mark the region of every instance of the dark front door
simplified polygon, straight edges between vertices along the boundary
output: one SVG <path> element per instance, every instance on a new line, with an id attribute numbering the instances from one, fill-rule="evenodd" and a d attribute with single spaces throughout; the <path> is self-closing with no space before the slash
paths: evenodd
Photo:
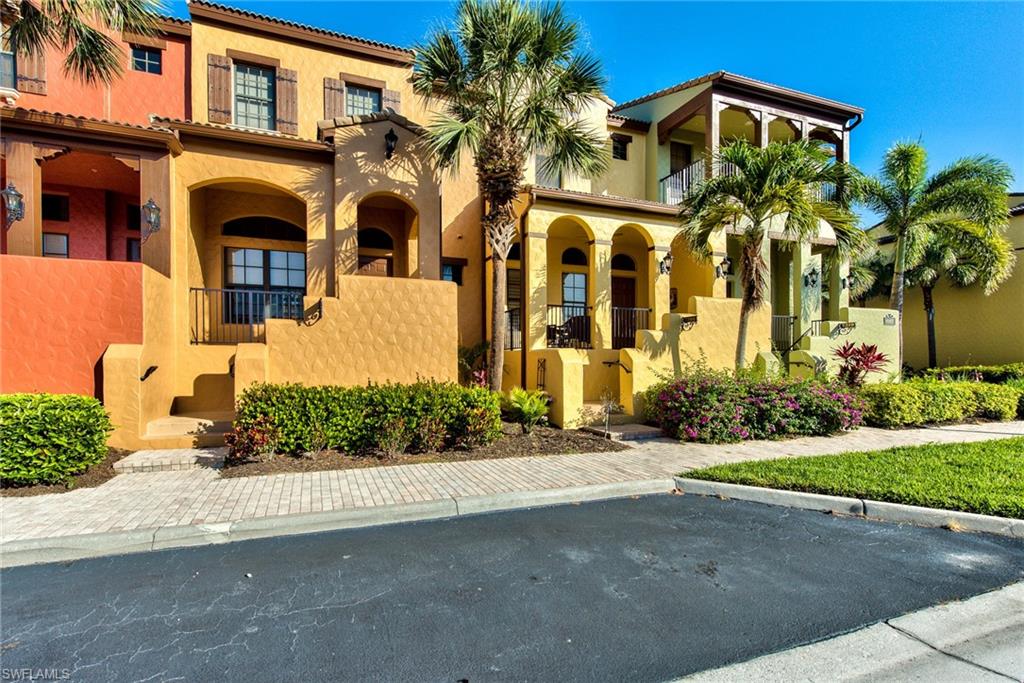
<path id="1" fill-rule="evenodd" d="M 692 162 L 692 147 L 688 144 L 677 142 L 670 142 L 670 173 L 675 173 L 688 167 Z"/>
<path id="2" fill-rule="evenodd" d="M 393 263 L 391 257 L 360 255 L 359 262 L 358 274 L 363 275 L 385 277 L 389 277 L 393 276 Z"/>
<path id="3" fill-rule="evenodd" d="M 613 348 L 627 348 L 633 346 L 638 325 L 638 317 L 642 313 L 636 309 L 636 279 L 629 277 L 618 277 L 612 276 L 612 324 Z"/>

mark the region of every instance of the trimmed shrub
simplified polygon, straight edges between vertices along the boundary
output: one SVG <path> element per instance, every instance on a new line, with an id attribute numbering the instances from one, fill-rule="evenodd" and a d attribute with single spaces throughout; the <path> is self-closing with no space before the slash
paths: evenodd
<path id="1" fill-rule="evenodd" d="M 838 384 L 784 378 L 760 379 L 747 375 L 736 376 L 729 372 L 698 368 L 688 371 L 680 378 L 656 384 L 644 393 L 645 419 L 658 425 L 669 437 L 706 443 L 725 443 L 751 439 L 768 439 L 802 435 L 826 435 L 859 426 L 864 418 L 860 400 Z"/>
<path id="2" fill-rule="evenodd" d="M 927 378 L 945 380 L 969 380 L 1000 384 L 1015 380 L 1024 380 L 1024 361 L 1001 365 L 980 365 L 958 366 L 943 368 L 932 368 L 924 370 L 922 374 Z"/>
<path id="3" fill-rule="evenodd" d="M 1020 394 L 1015 388 L 979 382 L 946 382 L 931 380 L 912 380 L 899 384 L 880 384 L 863 387 L 861 395 L 866 404 L 866 420 L 871 426 L 894 427 L 946 422 L 954 422 L 977 418 L 1004 420 L 1012 419 L 1017 412 Z"/>
<path id="4" fill-rule="evenodd" d="M 466 448 L 486 444 L 501 435 L 500 396 L 485 389 L 462 387 L 456 384 L 431 381 L 420 381 L 410 385 L 390 384 L 356 387 L 256 384 L 245 390 L 238 401 L 235 428 L 254 429 L 261 418 L 266 418 L 276 431 L 277 452 L 297 454 L 316 449 L 332 448 L 354 455 L 376 452 L 394 455 L 410 450 L 415 452 L 434 451 L 446 448 Z"/>
<path id="5" fill-rule="evenodd" d="M 78 395 L 32 394 L 0 395 L 0 480 L 3 484 L 24 485 L 64 483 L 105 458 L 108 451 L 106 440 L 112 429 L 109 417 L 98 400 L 92 397 Z"/>
<path id="6" fill-rule="evenodd" d="M 1017 391 L 1019 395 L 1018 401 L 1017 414 L 1018 418 L 1024 419 L 1024 379 L 1014 379 L 1016 380 L 1011 380 L 1005 383 L 1005 386 L 1009 387 Z"/>

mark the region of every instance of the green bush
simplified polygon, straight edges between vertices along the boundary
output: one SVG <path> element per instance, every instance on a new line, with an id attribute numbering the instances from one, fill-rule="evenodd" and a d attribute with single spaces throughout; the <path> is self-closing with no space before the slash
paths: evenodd
<path id="1" fill-rule="evenodd" d="M 97 399 L 78 395 L 30 394 L 0 395 L 0 481 L 4 484 L 23 485 L 65 483 L 72 477 L 104 459 L 108 451 L 106 440 L 112 428 L 109 417 Z"/>
<path id="2" fill-rule="evenodd" d="M 533 427 L 542 422 L 549 412 L 548 397 L 544 392 L 527 390 L 517 387 L 513 387 L 507 399 L 507 409 L 511 417 L 521 425 L 523 432 L 527 434 L 531 432 Z"/>
<path id="3" fill-rule="evenodd" d="M 1019 395 L 1018 399 L 1017 416 L 1019 418 L 1024 419 L 1024 379 L 1014 379 L 1016 380 L 1011 380 L 1005 383 L 1005 386 L 1009 387 L 1017 391 Z"/>
<path id="4" fill-rule="evenodd" d="M 485 389 L 462 387 L 453 383 L 422 381 L 410 385 L 390 384 L 356 387 L 256 384 L 244 391 L 238 402 L 235 426 L 245 429 L 256 427 L 260 418 L 268 418 L 277 431 L 277 447 L 280 452 L 298 454 L 323 448 L 332 448 L 351 454 L 381 452 L 393 455 L 408 450 L 419 452 L 483 445 L 501 436 L 500 397 Z"/>
<path id="5" fill-rule="evenodd" d="M 944 368 L 933 368 L 922 371 L 925 377 L 934 379 L 955 380 L 969 380 L 1000 384 L 1013 380 L 1024 380 L 1024 361 L 1001 365 L 990 365 L 956 366 Z"/>
<path id="6" fill-rule="evenodd" d="M 1017 412 L 1020 395 L 1015 388 L 980 382 L 947 382 L 932 380 L 912 380 L 899 384 L 881 384 L 866 386 L 861 391 L 861 396 L 866 403 L 866 420 L 871 426 L 894 427 L 946 422 L 954 422 L 977 418 L 1004 420 L 1012 419 Z"/>

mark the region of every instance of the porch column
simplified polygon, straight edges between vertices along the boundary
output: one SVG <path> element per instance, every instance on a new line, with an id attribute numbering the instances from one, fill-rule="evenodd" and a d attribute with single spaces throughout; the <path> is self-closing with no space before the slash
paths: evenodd
<path id="1" fill-rule="evenodd" d="M 171 277 L 174 218 L 173 213 L 173 195 L 171 189 L 171 159 L 169 153 L 141 155 L 139 160 L 140 182 L 140 204 L 145 205 L 151 198 L 160 210 L 160 225 L 158 231 L 149 233 L 149 228 L 144 221 L 141 227 L 142 235 L 145 239 L 142 249 L 142 261 L 149 267 L 167 277 Z"/>
<path id="2" fill-rule="evenodd" d="M 535 231 L 536 223 L 531 214 L 527 214 L 527 231 L 522 240 L 521 251 L 522 260 L 521 267 L 525 297 L 522 303 L 522 324 L 524 337 L 523 344 L 526 349 L 537 350 L 546 348 L 547 310 L 548 297 L 547 286 L 547 232 Z"/>
<path id="3" fill-rule="evenodd" d="M 648 251 L 648 262 L 647 266 L 648 278 L 648 298 L 650 310 L 650 316 L 648 324 L 651 329 L 657 330 L 662 328 L 662 319 L 664 315 L 670 313 L 670 274 L 661 274 L 660 267 L 661 262 L 670 251 L 670 246 L 653 246 Z"/>
<path id="4" fill-rule="evenodd" d="M 792 294 L 793 308 L 791 315 L 795 316 L 794 331 L 794 340 L 810 328 L 812 321 L 820 319 L 821 315 L 821 263 L 820 256 L 812 255 L 811 245 L 807 243 L 801 243 L 793 247 L 792 254 L 793 261 L 792 274 Z M 817 272 L 817 284 L 810 281 L 815 271 Z"/>
<path id="5" fill-rule="evenodd" d="M 596 239 L 590 245 L 589 264 L 591 285 L 588 294 L 588 298 L 591 309 L 593 332 L 592 344 L 595 349 L 612 349 L 612 339 L 611 288 L 612 284 L 611 271 L 612 240 Z"/>
<path id="6" fill-rule="evenodd" d="M 774 305 L 774 291 L 775 285 L 771 265 L 772 239 L 766 231 L 761 247 L 761 256 L 766 266 L 765 288 L 764 299 L 770 307 Z"/>
<path id="7" fill-rule="evenodd" d="M 837 154 L 837 161 L 844 163 L 848 162 L 850 149 L 849 148 L 850 141 L 848 132 L 844 130 L 844 131 L 837 133 L 839 140 L 836 148 Z"/>
<path id="8" fill-rule="evenodd" d="M 726 278 L 716 276 L 716 269 L 724 258 L 728 256 L 727 247 L 727 236 L 724 230 L 720 230 L 712 236 L 712 261 L 709 267 L 712 273 L 712 296 L 715 298 L 726 298 Z M 685 310 L 685 302 L 680 302 L 681 309 Z M 737 268 L 739 264 L 733 264 L 733 268 Z"/>
<path id="9" fill-rule="evenodd" d="M 849 262 L 845 260 L 830 269 L 829 288 L 828 319 L 832 321 L 843 320 L 843 311 L 849 308 L 850 302 L 849 279 Z"/>
<path id="10" fill-rule="evenodd" d="M 705 138 L 706 152 L 708 155 L 706 176 L 711 177 L 717 173 L 716 168 L 715 157 L 718 152 L 720 144 L 720 111 L 721 107 L 717 98 L 712 95 L 706 109 L 705 122 Z"/>
<path id="11" fill-rule="evenodd" d="M 34 144 L 30 141 L 14 138 L 5 140 L 6 176 L 7 182 L 12 183 L 23 196 L 24 208 L 24 217 L 13 224 L 6 234 L 7 253 L 13 255 L 40 256 L 42 252 L 41 179 L 41 166 L 36 160 Z"/>
<path id="12" fill-rule="evenodd" d="M 767 146 L 769 142 L 769 124 L 774 117 L 765 111 L 752 111 L 752 114 L 757 118 L 755 122 L 755 139 L 759 147 L 763 148 Z"/>

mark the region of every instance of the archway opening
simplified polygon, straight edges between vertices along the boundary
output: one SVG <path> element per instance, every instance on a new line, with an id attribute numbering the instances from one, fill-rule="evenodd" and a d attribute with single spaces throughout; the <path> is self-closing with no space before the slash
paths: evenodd
<path id="1" fill-rule="evenodd" d="M 375 195 L 362 200 L 357 207 L 357 239 L 358 257 L 357 274 L 382 277 L 414 277 L 418 271 L 418 214 L 410 204 L 395 195 Z"/>

